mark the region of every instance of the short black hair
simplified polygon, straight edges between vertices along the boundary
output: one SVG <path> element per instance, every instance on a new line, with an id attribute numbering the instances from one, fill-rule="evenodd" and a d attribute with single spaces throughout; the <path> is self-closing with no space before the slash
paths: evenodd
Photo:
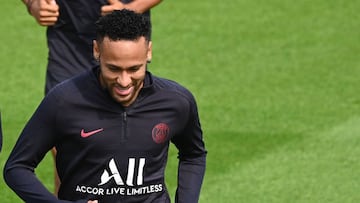
<path id="1" fill-rule="evenodd" d="M 146 41 L 150 41 L 151 30 L 151 26 L 150 19 L 148 16 L 126 9 L 116 10 L 109 14 L 101 17 L 96 23 L 96 32 L 97 38 L 95 39 L 99 42 L 103 41 L 104 37 L 108 37 L 111 40 L 136 40 L 141 37 L 145 37 Z"/>

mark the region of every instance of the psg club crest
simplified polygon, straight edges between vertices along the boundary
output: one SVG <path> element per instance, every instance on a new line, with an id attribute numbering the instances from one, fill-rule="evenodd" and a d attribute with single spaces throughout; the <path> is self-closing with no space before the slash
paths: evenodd
<path id="1" fill-rule="evenodd" d="M 164 123 L 158 123 L 160 124 L 155 125 L 153 129 L 152 130 L 152 137 L 155 143 L 160 144 L 166 141 L 169 135 L 169 132 L 170 130 L 168 125 Z"/>

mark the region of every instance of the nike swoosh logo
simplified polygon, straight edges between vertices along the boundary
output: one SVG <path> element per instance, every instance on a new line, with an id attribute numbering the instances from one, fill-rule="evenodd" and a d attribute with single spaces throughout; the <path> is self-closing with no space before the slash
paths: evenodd
<path id="1" fill-rule="evenodd" d="M 102 131 L 103 131 L 103 128 L 101 128 L 99 129 L 87 132 L 86 133 L 83 128 L 81 131 L 81 137 L 85 138 L 93 135 Z"/>

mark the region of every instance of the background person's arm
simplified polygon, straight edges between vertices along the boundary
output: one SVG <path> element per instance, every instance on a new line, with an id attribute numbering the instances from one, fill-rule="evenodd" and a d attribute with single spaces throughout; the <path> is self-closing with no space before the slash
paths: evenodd
<path id="1" fill-rule="evenodd" d="M 102 7 L 101 12 L 102 15 L 105 15 L 110 13 L 114 10 L 120 10 L 125 8 L 139 13 L 143 13 L 149 10 L 159 4 L 162 0 L 134 0 L 129 3 L 124 4 L 118 0 L 108 0 L 109 4 Z"/>
<path id="2" fill-rule="evenodd" d="M 33 16 L 37 22 L 39 24 L 43 26 L 51 26 L 55 24 L 58 19 L 59 13 L 59 7 L 56 2 L 55 0 L 22 0 L 23 2 L 26 6 L 29 13 L 29 14 Z"/>

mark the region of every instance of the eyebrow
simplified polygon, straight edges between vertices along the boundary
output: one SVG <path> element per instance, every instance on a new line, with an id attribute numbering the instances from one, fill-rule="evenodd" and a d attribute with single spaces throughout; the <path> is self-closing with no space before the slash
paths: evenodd
<path id="1" fill-rule="evenodd" d="M 108 63 L 104 64 L 109 67 L 115 68 L 123 70 L 125 70 L 133 68 L 138 68 L 142 66 L 144 64 L 138 64 L 127 67 L 123 67 Z"/>

